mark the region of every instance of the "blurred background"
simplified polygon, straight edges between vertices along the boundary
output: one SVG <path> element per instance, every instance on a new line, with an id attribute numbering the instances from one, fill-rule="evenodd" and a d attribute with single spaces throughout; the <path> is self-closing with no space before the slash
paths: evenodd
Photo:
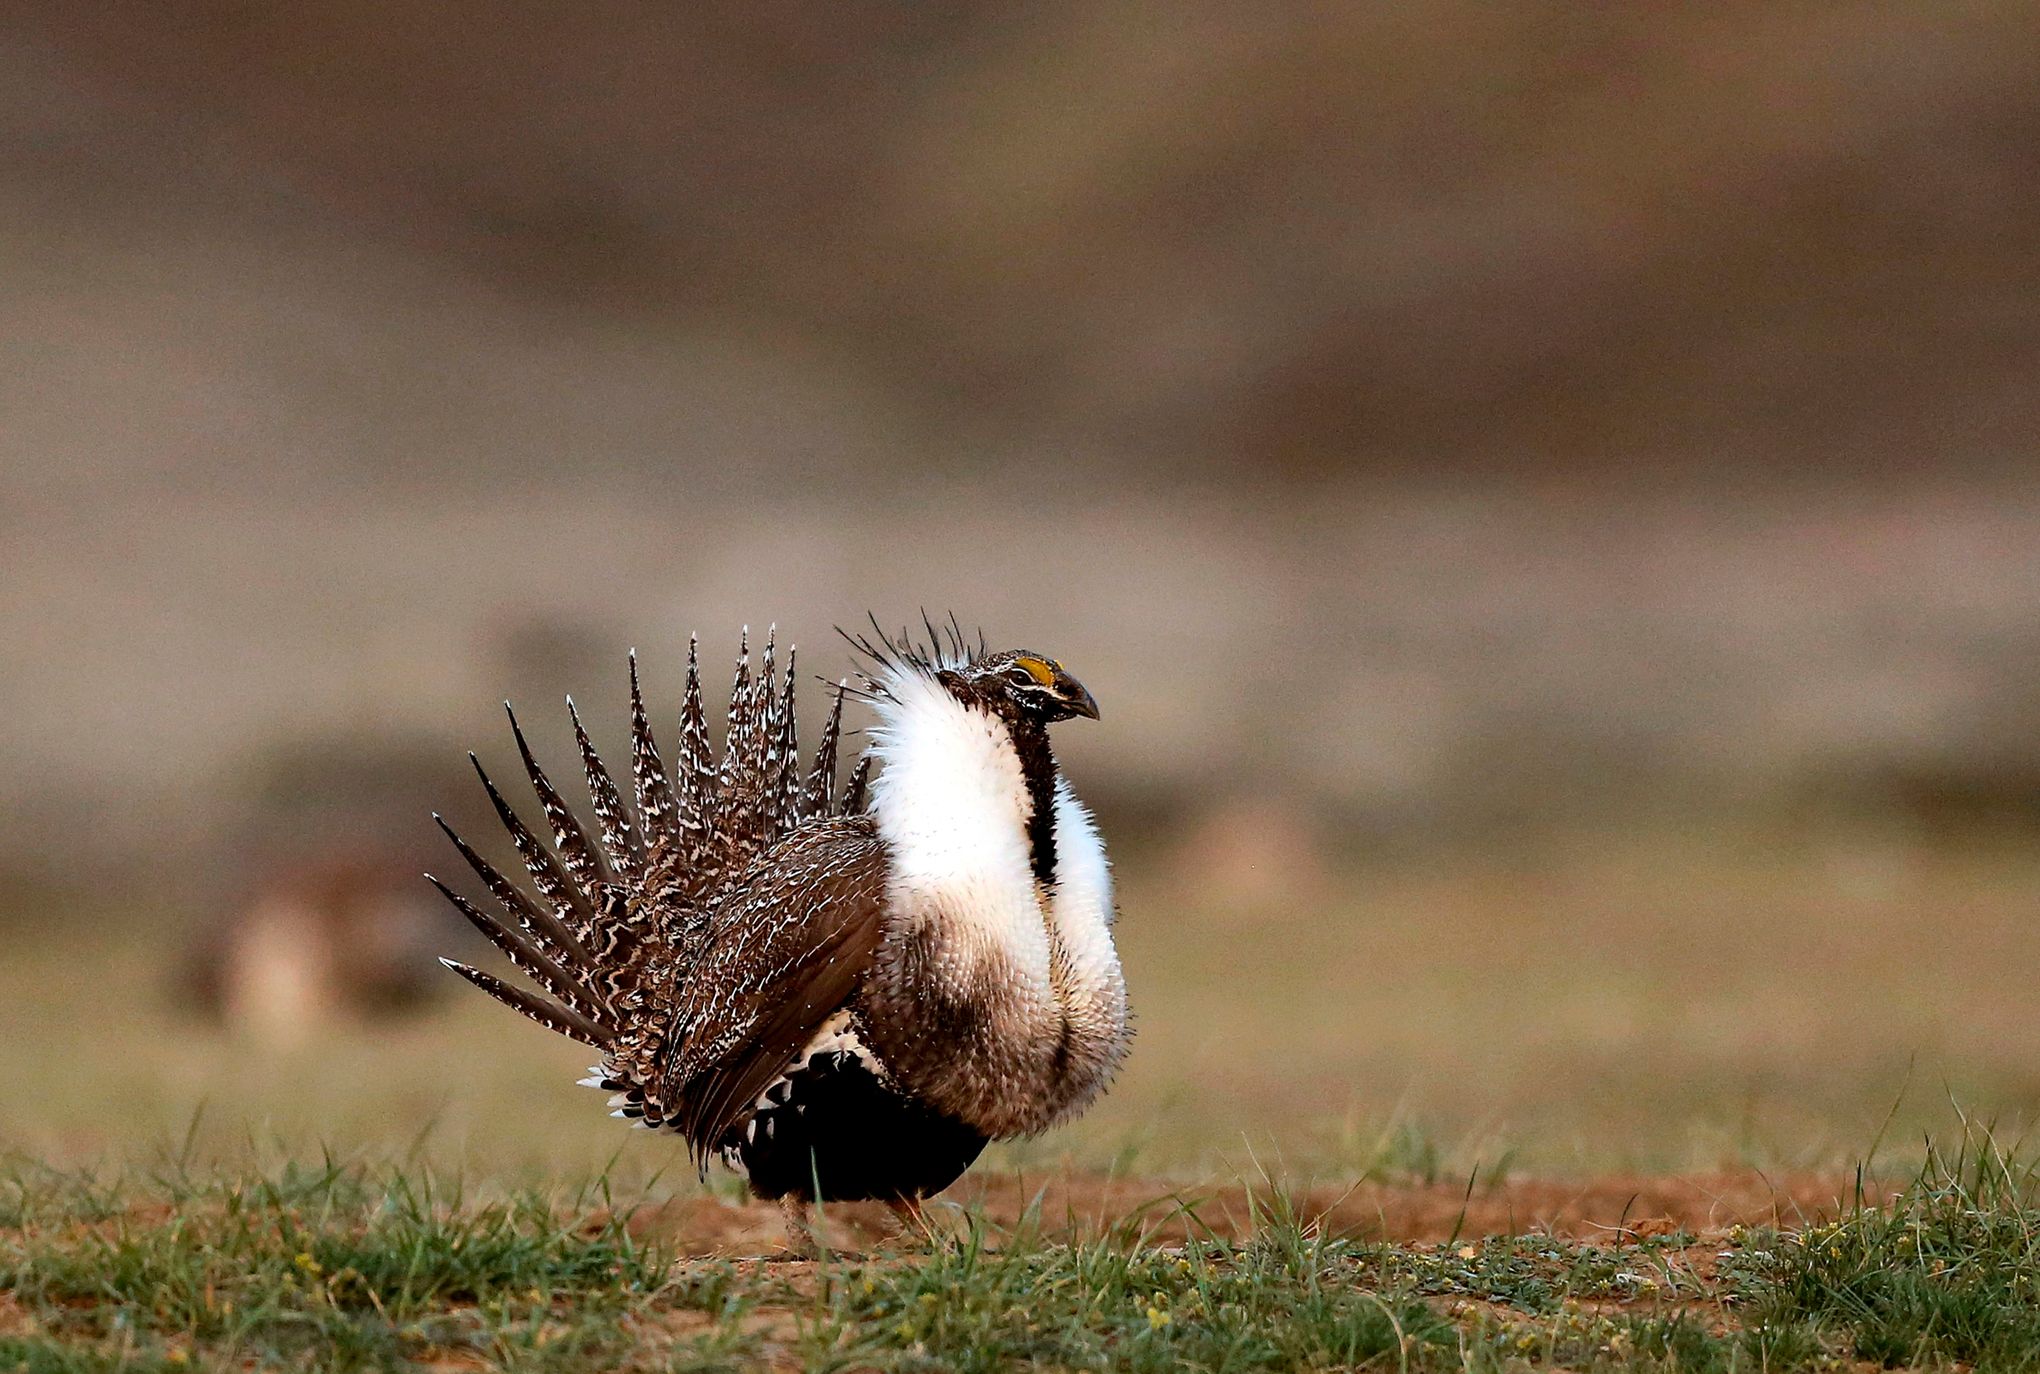
<path id="1" fill-rule="evenodd" d="M 613 746 L 632 644 L 670 721 L 689 630 L 723 660 L 742 626 L 776 622 L 815 673 L 847 666 L 830 625 L 946 612 L 1067 660 L 1104 703 L 1103 723 L 1063 728 L 1062 755 L 1115 843 L 1140 1041 L 1122 1088 L 1081 1126 L 1013 1153 L 1186 1171 L 1246 1152 L 1274 1167 L 1666 1167 L 1860 1152 L 1895 1101 L 1907 1122 L 1952 1100 L 2015 1123 L 2040 1099 L 2040 36 L 2024 4 L 1113 6 L 335 4 L 36 6 L 0 19 L 0 1141 L 69 1158 L 122 1154 L 201 1122 L 207 1139 L 421 1140 L 480 1169 L 672 1161 L 567 1086 L 580 1052 L 465 995 L 427 957 L 462 938 L 419 894 L 435 807 L 485 834 L 463 749 L 507 767 L 506 695 L 559 757 L 570 690 Z"/>

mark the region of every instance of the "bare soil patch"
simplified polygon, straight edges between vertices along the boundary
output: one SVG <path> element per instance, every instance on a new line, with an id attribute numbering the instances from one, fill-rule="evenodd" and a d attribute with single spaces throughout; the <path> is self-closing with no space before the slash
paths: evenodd
<path id="1" fill-rule="evenodd" d="M 0 1291 L 0 1336 L 20 1336 L 34 1333 L 35 1322 L 21 1307 L 12 1294 Z"/>

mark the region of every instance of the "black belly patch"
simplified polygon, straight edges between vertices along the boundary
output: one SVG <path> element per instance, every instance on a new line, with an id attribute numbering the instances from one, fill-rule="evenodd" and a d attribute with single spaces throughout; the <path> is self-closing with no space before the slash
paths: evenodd
<path id="1" fill-rule="evenodd" d="M 818 1054 L 770 1090 L 767 1104 L 734 1130 L 722 1146 L 748 1173 L 751 1190 L 761 1198 L 795 1197 L 839 1201 L 928 1197 L 948 1186 L 976 1159 L 988 1140 L 980 1132 L 907 1099 L 880 1081 L 854 1053 L 831 1051 Z"/>

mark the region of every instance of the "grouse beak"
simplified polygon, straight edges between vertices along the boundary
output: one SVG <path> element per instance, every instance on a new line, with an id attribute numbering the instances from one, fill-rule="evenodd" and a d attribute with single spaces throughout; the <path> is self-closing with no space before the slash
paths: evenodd
<path id="1" fill-rule="evenodd" d="M 1095 720 L 1099 719 L 1099 709 L 1095 698 L 1082 684 L 1065 672 L 1057 670 L 1053 686 L 1057 697 L 1064 711 L 1070 716 Z"/>

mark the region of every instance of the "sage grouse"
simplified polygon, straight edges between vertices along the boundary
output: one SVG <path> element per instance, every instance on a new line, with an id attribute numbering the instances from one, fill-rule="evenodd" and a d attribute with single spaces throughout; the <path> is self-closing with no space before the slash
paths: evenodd
<path id="1" fill-rule="evenodd" d="M 801 1235 L 809 1200 L 883 1199 L 911 1220 L 920 1200 L 951 1184 L 992 1139 L 1030 1135 L 1077 1114 L 1104 1089 L 1126 1051 L 1128 1022 L 1107 860 L 1091 818 L 1059 773 L 1047 733 L 1052 721 L 1099 715 L 1092 695 L 1051 657 L 968 644 L 953 620 L 941 634 L 846 636 L 863 659 L 859 686 L 840 681 L 809 768 L 797 763 L 794 652 L 780 676 L 769 637 L 754 675 L 747 643 L 738 663 L 721 758 L 712 751 L 694 644 L 690 648 L 674 770 L 664 766 L 630 659 L 632 808 L 627 806 L 568 700 L 600 839 L 592 839 L 534 758 L 512 714 L 512 731 L 554 840 L 549 850 L 475 765 L 537 893 L 530 896 L 439 821 L 502 909 L 491 913 L 431 880 L 542 991 L 534 993 L 450 960 L 453 971 L 527 1017 L 603 1052 L 586 1085 L 610 1091 L 615 1114 L 682 1135 L 702 1170 L 716 1156 L 745 1175 L 756 1196 L 780 1200 Z M 845 696 L 868 703 L 877 723 L 843 790 L 836 783 Z"/>

